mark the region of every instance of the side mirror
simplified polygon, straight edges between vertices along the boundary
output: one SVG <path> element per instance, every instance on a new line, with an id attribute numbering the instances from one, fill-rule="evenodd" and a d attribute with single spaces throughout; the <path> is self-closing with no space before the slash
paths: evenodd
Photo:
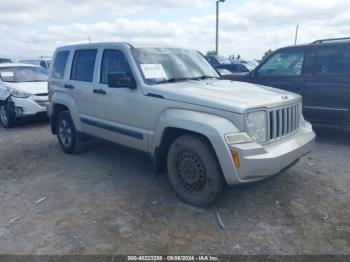
<path id="1" fill-rule="evenodd" d="M 133 78 L 134 77 L 131 77 L 124 72 L 110 72 L 108 75 L 108 86 L 111 88 L 125 88 L 136 89 L 136 84 Z"/>

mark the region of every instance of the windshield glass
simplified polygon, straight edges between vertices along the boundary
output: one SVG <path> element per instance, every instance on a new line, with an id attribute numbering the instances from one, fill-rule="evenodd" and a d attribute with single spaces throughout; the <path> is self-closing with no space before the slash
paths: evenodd
<path id="1" fill-rule="evenodd" d="M 48 72 L 46 69 L 37 67 L 4 67 L 0 68 L 0 77 L 3 82 L 38 82 L 47 81 L 48 79 Z"/>
<path id="2" fill-rule="evenodd" d="M 4 58 L 0 58 L 0 63 L 10 63 L 13 62 L 9 59 Z"/>
<path id="3" fill-rule="evenodd" d="M 144 79 L 147 84 L 154 84 L 182 81 L 195 80 L 199 80 L 209 78 L 220 78 L 219 74 L 215 70 L 199 52 L 184 49 L 166 48 L 139 48 L 131 50 L 135 59 L 143 75 Z"/>

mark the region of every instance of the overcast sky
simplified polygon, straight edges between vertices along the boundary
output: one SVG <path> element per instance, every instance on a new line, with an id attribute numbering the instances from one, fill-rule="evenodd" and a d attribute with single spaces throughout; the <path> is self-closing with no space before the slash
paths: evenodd
<path id="1" fill-rule="evenodd" d="M 92 0 L 0 0 L 0 54 L 12 57 L 28 57 L 44 55 L 51 55 L 55 47 L 68 44 L 88 42 L 89 37 L 93 42 L 106 41 L 126 41 L 136 45 L 167 45 L 185 47 L 199 50 L 203 52 L 215 49 L 215 0 Z M 300 24 L 299 43 L 305 43 L 322 38 L 350 36 L 350 0 L 290 0 L 286 1 L 272 0 L 227 0 L 220 6 L 221 10 L 220 25 L 220 54 L 226 55 L 233 54 L 239 54 L 246 59 L 260 58 L 266 50 L 293 44 L 296 24 Z"/>

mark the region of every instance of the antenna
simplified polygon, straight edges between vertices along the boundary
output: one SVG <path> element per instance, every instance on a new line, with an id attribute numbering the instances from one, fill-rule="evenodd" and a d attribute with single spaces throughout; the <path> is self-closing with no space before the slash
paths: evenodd
<path id="1" fill-rule="evenodd" d="M 298 34 L 299 28 L 299 24 L 297 24 L 296 29 L 295 36 L 295 40 L 294 44 L 296 45 L 297 44 Z"/>

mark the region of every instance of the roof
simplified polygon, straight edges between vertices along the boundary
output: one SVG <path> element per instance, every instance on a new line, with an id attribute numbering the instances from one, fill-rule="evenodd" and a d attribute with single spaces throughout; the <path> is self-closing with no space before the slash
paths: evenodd
<path id="1" fill-rule="evenodd" d="M 0 68 L 9 67 L 39 67 L 39 66 L 31 64 L 19 63 L 0 63 Z"/>
<path id="2" fill-rule="evenodd" d="M 91 48 L 106 47 L 118 47 L 137 48 L 178 48 L 183 49 L 183 47 L 175 46 L 171 45 L 157 44 L 153 45 L 149 44 L 145 44 L 136 46 L 126 42 L 99 42 L 97 43 L 91 43 L 79 44 L 62 46 L 57 48 L 57 50 L 63 50 L 72 48 L 75 49 L 80 49 L 78 48 L 85 49 Z M 188 49 L 190 48 L 185 48 Z"/>
<path id="3" fill-rule="evenodd" d="M 51 59 L 52 58 L 44 57 L 42 58 L 29 58 L 17 60 L 20 62 L 25 61 L 50 61 Z"/>
<path id="4" fill-rule="evenodd" d="M 294 45 L 282 47 L 276 50 L 291 48 L 304 48 L 313 46 L 318 45 L 326 46 L 329 45 L 335 45 L 345 43 L 350 43 L 350 38 L 332 38 L 334 39 L 329 39 L 317 40 L 311 43 L 306 44 Z"/>

